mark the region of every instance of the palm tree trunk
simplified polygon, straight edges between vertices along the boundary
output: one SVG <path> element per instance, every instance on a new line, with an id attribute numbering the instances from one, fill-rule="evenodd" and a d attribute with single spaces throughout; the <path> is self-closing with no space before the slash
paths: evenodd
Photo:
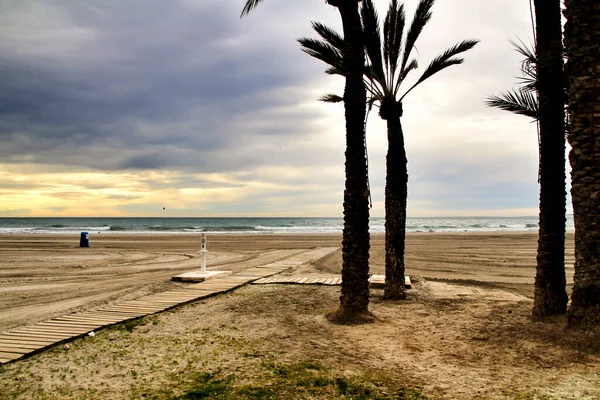
<path id="1" fill-rule="evenodd" d="M 388 137 L 388 151 L 386 159 L 385 217 L 385 270 L 386 276 L 384 294 L 385 299 L 406 299 L 405 280 L 405 266 L 404 262 L 408 176 L 407 169 L 407 160 L 402 129 L 400 120 L 401 106 L 391 99 L 392 103 L 389 107 L 382 105 L 382 109 L 387 108 L 386 114 Z"/>
<path id="2" fill-rule="evenodd" d="M 569 156 L 572 169 L 572 194 L 575 229 L 575 265 L 574 286 L 568 316 L 568 326 L 573 327 L 600 326 L 600 129 L 600 9 L 596 0 L 566 0 L 565 44 L 568 61 L 567 65 L 568 87 L 568 105 L 570 117 L 569 139 L 572 149 Z"/>
<path id="3" fill-rule="evenodd" d="M 562 54 L 562 37 L 560 0 L 534 0 L 536 17 L 537 83 L 539 104 L 540 152 L 540 200 L 539 229 L 534 305 L 532 315 L 534 319 L 554 315 L 566 313 L 567 304 L 566 281 L 564 268 L 566 196 L 565 147 L 564 80 Z"/>
<path id="4" fill-rule="evenodd" d="M 354 0 L 335 1 L 342 19 L 344 38 L 343 62 L 346 73 L 347 71 L 344 95 L 346 130 L 345 172 L 346 176 L 344 196 L 344 224 L 342 246 L 342 281 L 340 307 L 334 318 L 343 321 L 348 321 L 359 315 L 368 313 L 369 295 L 369 221 L 367 173 L 364 124 L 366 105 L 366 93 L 363 81 L 364 64 L 365 60 L 363 32 L 358 9 L 358 1 Z"/>

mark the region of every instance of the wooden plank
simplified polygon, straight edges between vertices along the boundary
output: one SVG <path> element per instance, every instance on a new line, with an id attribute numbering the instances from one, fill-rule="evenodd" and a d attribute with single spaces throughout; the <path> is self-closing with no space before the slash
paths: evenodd
<path id="1" fill-rule="evenodd" d="M 145 312 L 126 310 L 128 311 L 122 310 L 105 309 L 107 308 L 100 310 L 107 313 L 113 313 L 120 316 L 123 315 L 130 319 L 141 317 L 147 315 L 147 313 Z"/>
<path id="2" fill-rule="evenodd" d="M 63 334 L 84 333 L 92 329 L 86 328 L 78 328 L 56 327 L 40 326 L 35 325 L 24 327 L 19 330 L 24 331 L 29 331 L 39 333 L 45 333 L 58 335 Z"/>
<path id="3" fill-rule="evenodd" d="M 147 306 L 141 307 L 140 305 L 136 304 L 124 303 L 120 303 L 122 304 L 117 304 L 107 308 L 107 310 L 111 310 L 120 309 L 124 311 L 137 311 L 142 309 L 146 310 L 146 309 L 158 311 L 164 309 L 160 306 Z"/>
<path id="4" fill-rule="evenodd" d="M 66 327 L 87 328 L 95 328 L 103 325 L 100 322 L 100 324 L 81 321 L 61 321 L 54 319 L 52 320 L 44 321 L 38 324 L 38 325 L 58 327 Z"/>
<path id="5" fill-rule="evenodd" d="M 0 355 L 1 353 L 14 354 L 20 356 L 30 353 L 36 350 L 37 349 L 23 349 L 7 348 L 0 346 Z"/>
<path id="6" fill-rule="evenodd" d="M 28 345 L 25 343 L 21 344 L 17 343 L 8 344 L 0 343 L 0 351 L 15 352 L 25 354 L 48 346 L 52 344 L 40 345 L 42 346 L 34 345 Z"/>
<path id="7" fill-rule="evenodd" d="M 71 318 L 80 318 L 93 319 L 97 318 L 99 320 L 104 320 L 114 322 L 112 321 L 116 322 L 128 319 L 134 318 L 133 316 L 129 315 L 124 315 L 112 314 L 109 312 L 104 312 L 106 313 L 90 314 L 86 314 L 85 316 L 77 317 L 68 317 Z"/>
<path id="8" fill-rule="evenodd" d="M 20 337 L 16 336 L 10 336 L 0 335 L 0 343 L 12 343 L 19 342 L 17 343 L 29 342 L 33 345 L 42 345 L 52 343 L 56 342 L 53 338 L 44 338 L 46 339 L 38 338 L 32 338 L 24 335 Z"/>
<path id="9" fill-rule="evenodd" d="M 199 284 L 200 289 L 201 288 L 216 287 L 218 287 L 242 286 L 239 282 L 232 281 L 226 282 L 206 281 L 208 282 L 203 282 Z"/>
<path id="10" fill-rule="evenodd" d="M 9 348 L 21 349 L 34 350 L 51 345 L 54 343 L 43 343 L 39 345 L 31 342 L 16 342 L 18 341 L 12 342 L 8 341 L 4 342 L 5 341 L 1 342 L 0 343 L 0 347 Z"/>
<path id="11" fill-rule="evenodd" d="M 55 318 L 55 320 L 66 321 L 76 321 L 74 322 L 81 321 L 85 322 L 87 321 L 100 324 L 110 324 L 124 320 L 121 318 L 97 317 L 70 317 L 64 316 L 66 317 L 59 317 Z"/>
<path id="12" fill-rule="evenodd" d="M 69 334 L 60 334 L 44 332 L 13 330 L 15 331 L 7 332 L 3 333 L 3 335 L 8 336 L 27 336 L 33 338 L 54 339 L 58 341 L 73 336 Z"/>
<path id="13" fill-rule="evenodd" d="M 133 306 L 140 307 L 138 306 L 147 307 L 145 306 L 153 307 L 157 307 L 164 306 L 170 304 L 176 305 L 181 303 L 185 301 L 193 300 L 194 297 L 190 298 L 175 298 L 171 299 L 167 298 L 160 300 L 145 301 L 141 301 L 137 303 L 131 303 L 127 306 Z"/>
<path id="14" fill-rule="evenodd" d="M 11 361 L 22 357 L 24 355 L 22 354 L 15 353 L 9 352 L 0 352 L 0 358 L 4 360 Z"/>
<path id="15" fill-rule="evenodd" d="M 162 311 L 167 307 L 142 307 L 122 306 L 116 306 L 112 308 L 109 310 L 120 311 L 129 311 L 133 312 L 138 313 L 137 315 L 141 317 L 146 315 L 151 314 Z"/>
<path id="16" fill-rule="evenodd" d="M 25 330 L 39 333 L 60 334 L 69 334 L 73 336 L 86 333 L 93 330 L 89 328 L 78 328 L 56 327 L 39 327 L 35 326 L 30 328 L 31 327 L 22 328 Z"/>
<path id="17" fill-rule="evenodd" d="M 0 342 L 30 342 L 38 344 L 49 344 L 54 343 L 57 341 L 51 338 L 47 338 L 33 337 L 25 335 L 10 335 L 5 333 L 0 335 Z"/>
<path id="18" fill-rule="evenodd" d="M 79 321 L 46 321 L 38 324 L 40 326 L 47 327 L 51 329 L 60 328 L 60 329 L 64 328 L 75 329 L 85 329 L 92 330 L 97 328 L 103 326 L 103 323 L 93 323 L 95 324 L 87 323 L 82 323 Z"/>
<path id="19" fill-rule="evenodd" d="M 108 310 L 121 311 L 128 311 L 135 312 L 137 316 L 143 316 L 155 313 L 161 311 L 165 311 L 163 310 L 167 307 L 154 308 L 128 307 L 124 307 L 118 306 L 120 307 L 115 307 Z"/>

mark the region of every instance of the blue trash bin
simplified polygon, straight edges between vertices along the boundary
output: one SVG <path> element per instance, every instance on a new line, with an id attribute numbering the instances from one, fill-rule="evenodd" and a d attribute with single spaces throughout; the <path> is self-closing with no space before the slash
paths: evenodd
<path id="1" fill-rule="evenodd" d="M 89 233 L 87 232 L 81 232 L 80 239 L 80 247 L 89 247 Z"/>

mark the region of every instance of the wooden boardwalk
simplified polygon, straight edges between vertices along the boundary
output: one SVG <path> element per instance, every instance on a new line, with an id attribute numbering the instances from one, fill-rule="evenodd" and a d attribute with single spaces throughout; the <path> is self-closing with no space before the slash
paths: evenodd
<path id="1" fill-rule="evenodd" d="M 339 276 L 335 277 L 328 276 L 326 277 L 310 276 L 301 276 L 297 275 L 291 276 L 285 276 L 277 275 L 277 276 L 262 278 L 251 282 L 254 284 L 296 284 L 331 285 L 340 285 L 343 279 Z M 385 285 L 385 275 L 372 275 L 369 279 L 369 286 L 372 288 L 383 288 Z M 411 288 L 411 282 L 409 277 L 405 276 L 405 288 Z"/>
<path id="2" fill-rule="evenodd" d="M 277 274 L 291 268 L 313 260 L 320 259 L 338 248 L 318 248 L 318 249 L 306 251 L 279 261 L 265 265 L 247 269 L 235 274 L 221 277 L 166 292 L 154 294 L 95 310 L 66 315 L 37 323 L 33 325 L 16 328 L 0 333 L 0 364 L 16 360 L 36 353 L 65 342 L 70 341 L 94 331 L 119 323 L 167 310 L 177 306 L 209 297 L 221 293 L 233 290 L 250 282 Z"/>
<path id="3" fill-rule="evenodd" d="M 256 280 L 251 283 L 256 284 L 296 284 L 331 285 L 340 285 L 342 280 L 340 276 L 336 277 L 301 276 L 297 275 L 291 276 L 282 276 L 278 275 L 278 276 L 264 278 Z"/>

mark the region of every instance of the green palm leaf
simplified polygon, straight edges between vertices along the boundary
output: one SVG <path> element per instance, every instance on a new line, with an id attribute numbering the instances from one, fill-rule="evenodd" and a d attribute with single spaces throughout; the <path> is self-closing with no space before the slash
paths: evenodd
<path id="1" fill-rule="evenodd" d="M 407 34 L 402 63 L 402 69 L 404 69 L 408 61 L 411 52 L 414 47 L 416 42 L 424 27 L 429 21 L 432 15 L 431 9 L 433 6 L 435 0 L 421 0 L 416 11 L 412 22 Z"/>
<path id="2" fill-rule="evenodd" d="M 241 14 L 240 17 L 242 17 L 249 14 L 252 10 L 258 6 L 263 0 L 247 0 L 245 4 Z"/>
<path id="3" fill-rule="evenodd" d="M 324 62 L 331 67 L 328 71 L 333 68 L 338 74 L 343 75 L 343 66 L 342 55 L 340 51 L 328 43 L 318 40 L 310 38 L 301 38 L 297 40 L 301 44 L 302 51 L 313 57 L 318 59 Z"/>
<path id="4" fill-rule="evenodd" d="M 524 59 L 521 63 L 521 71 L 524 76 L 516 78 L 521 82 L 521 89 L 529 91 L 537 91 L 537 56 L 534 50 L 526 45 L 521 41 L 518 43 L 512 40 L 508 40 L 515 48 L 517 52 L 524 56 Z"/>
<path id="5" fill-rule="evenodd" d="M 463 64 L 461 63 L 465 60 L 461 58 L 453 58 L 453 57 L 474 47 L 479 41 L 477 40 L 465 40 L 445 50 L 445 52 L 433 59 L 418 81 L 400 98 L 400 101 L 415 87 L 430 77 L 448 67 L 454 65 Z"/>
<path id="6" fill-rule="evenodd" d="M 324 25 L 322 23 L 311 21 L 312 26 L 315 31 L 330 45 L 339 51 L 340 55 L 342 53 L 344 45 L 344 40 L 342 36 L 331 28 Z"/>
<path id="7" fill-rule="evenodd" d="M 538 118 L 538 102 L 536 97 L 531 91 L 517 90 L 513 90 L 501 93 L 500 96 L 489 96 L 485 102 L 486 105 L 515 113 L 520 115 L 524 115 L 537 120 Z"/>
<path id="8" fill-rule="evenodd" d="M 361 8 L 361 15 L 365 40 L 365 46 L 368 57 L 372 67 L 372 77 L 382 85 L 385 85 L 385 75 L 383 70 L 381 50 L 381 35 L 379 27 L 379 19 L 377 13 L 371 0 L 363 0 L 363 4 Z"/>
<path id="9" fill-rule="evenodd" d="M 390 89 L 393 85 L 393 81 L 397 69 L 399 57 L 402 45 L 402 40 L 405 24 L 404 4 L 398 5 L 397 0 L 392 0 L 388 9 L 384 23 L 384 60 L 388 74 L 386 87 Z"/>
<path id="10" fill-rule="evenodd" d="M 394 98 L 397 95 L 399 88 L 401 84 L 405 79 L 408 74 L 411 70 L 416 70 L 418 67 L 418 63 L 416 59 L 412 59 L 405 68 L 402 69 L 397 79 L 393 94 L 394 94 Z"/>
<path id="11" fill-rule="evenodd" d="M 343 102 L 343 97 L 333 94 L 327 94 L 320 97 L 319 100 L 320 101 L 331 103 L 336 103 Z"/>

